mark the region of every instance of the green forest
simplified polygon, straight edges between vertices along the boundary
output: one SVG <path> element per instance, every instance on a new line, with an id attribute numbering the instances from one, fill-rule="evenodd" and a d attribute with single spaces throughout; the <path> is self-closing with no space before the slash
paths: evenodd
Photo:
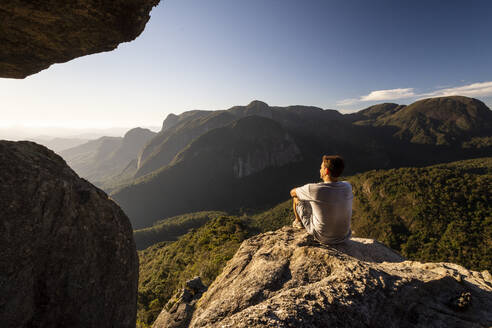
<path id="1" fill-rule="evenodd" d="M 352 228 L 357 236 L 373 238 L 400 252 L 405 258 L 423 261 L 441 261 L 457 263 L 474 270 L 492 269 L 492 158 L 483 158 L 419 168 L 405 168 L 369 171 L 349 178 L 353 186 L 354 194 L 354 211 L 352 219 Z"/>
<path id="2" fill-rule="evenodd" d="M 399 252 L 408 259 L 427 262 L 440 261 L 457 263 L 473 270 L 492 270 L 492 158 L 482 158 L 418 168 L 404 168 L 385 170 L 375 170 L 343 178 L 351 182 L 354 194 L 352 228 L 355 237 L 374 238 Z M 139 252 L 140 262 L 140 273 L 138 303 L 138 327 L 150 326 L 172 295 L 182 287 L 185 281 L 199 275 L 207 286 L 212 282 L 245 239 L 262 232 L 275 230 L 292 222 L 291 204 L 289 200 L 267 211 L 251 215 L 233 216 L 215 212 L 207 212 L 176 217 L 168 224 L 177 232 L 184 233 L 191 222 L 206 222 L 202 227 L 193 225 L 192 229 L 174 242 L 165 239 L 166 235 L 162 234 L 157 244 Z M 166 220 L 144 231 L 157 237 Z M 179 237 L 176 233 L 171 235 L 170 240 Z"/>
<path id="3" fill-rule="evenodd" d="M 214 211 L 205 211 L 201 212 L 197 212 L 178 216 L 156 222 L 153 226 L 147 228 L 139 229 L 134 231 L 134 239 L 136 244 L 137 250 L 142 250 L 161 241 L 175 241 L 182 235 L 186 234 L 191 229 L 200 227 L 213 218 L 228 215 L 224 212 Z"/>

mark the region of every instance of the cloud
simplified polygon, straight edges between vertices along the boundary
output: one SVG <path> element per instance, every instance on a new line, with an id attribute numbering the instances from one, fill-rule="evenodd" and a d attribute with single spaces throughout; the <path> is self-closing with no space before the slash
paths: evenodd
<path id="1" fill-rule="evenodd" d="M 492 96 L 492 81 L 485 82 L 473 83 L 468 85 L 460 86 L 449 88 L 442 89 L 427 93 L 424 93 L 418 96 L 422 98 L 431 97 L 440 97 L 445 96 L 458 95 L 472 97 L 481 97 Z"/>
<path id="2" fill-rule="evenodd" d="M 367 95 L 356 98 L 345 99 L 337 102 L 337 105 L 343 106 L 350 105 L 361 102 L 372 101 L 379 101 L 400 99 L 404 98 L 408 98 L 416 96 L 412 88 L 399 88 L 395 89 L 377 90 L 371 92 Z"/>
<path id="3" fill-rule="evenodd" d="M 486 82 L 479 82 L 461 86 L 443 88 L 430 92 L 417 94 L 414 92 L 414 88 L 402 88 L 382 90 L 376 90 L 371 92 L 367 95 L 356 98 L 345 99 L 337 102 L 337 106 L 346 106 L 364 102 L 393 100 L 407 98 L 414 98 L 418 99 L 447 96 L 458 95 L 472 97 L 485 97 L 492 96 L 492 81 L 488 81 Z"/>
<path id="4" fill-rule="evenodd" d="M 397 88 L 399 89 L 379 90 L 373 91 L 367 95 L 360 98 L 361 101 L 374 101 L 391 100 L 405 98 L 414 97 L 415 93 L 413 92 L 413 88 Z"/>

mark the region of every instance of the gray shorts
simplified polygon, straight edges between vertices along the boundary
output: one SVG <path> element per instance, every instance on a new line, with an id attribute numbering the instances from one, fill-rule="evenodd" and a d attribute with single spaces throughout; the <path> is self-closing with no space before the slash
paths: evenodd
<path id="1" fill-rule="evenodd" d="M 299 217 L 304 227 L 308 233 L 312 234 L 312 222 L 313 218 L 312 209 L 311 205 L 309 201 L 305 201 L 299 200 L 298 201 L 296 205 L 296 210 Z"/>
<path id="2" fill-rule="evenodd" d="M 322 244 L 337 244 L 343 242 L 351 237 L 351 231 L 350 228 L 348 232 L 345 236 L 339 237 L 335 237 L 323 238 L 319 234 L 314 228 L 313 219 L 312 207 L 310 201 L 304 201 L 298 200 L 296 206 L 296 210 L 303 225 L 307 233 L 311 235 Z"/>

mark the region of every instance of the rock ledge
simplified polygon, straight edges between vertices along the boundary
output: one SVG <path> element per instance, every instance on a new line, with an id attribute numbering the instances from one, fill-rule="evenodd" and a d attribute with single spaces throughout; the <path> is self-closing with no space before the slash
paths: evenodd
<path id="1" fill-rule="evenodd" d="M 347 243 L 333 247 L 324 246 L 316 242 L 302 230 L 285 227 L 279 230 L 262 234 L 244 241 L 235 255 L 197 303 L 189 327 L 409 327 L 488 327 L 492 325 L 492 276 L 487 272 L 472 272 L 454 263 L 422 263 L 404 260 L 400 255 L 378 242 L 368 239 L 354 238 Z M 157 327 L 168 327 L 162 321 Z"/>

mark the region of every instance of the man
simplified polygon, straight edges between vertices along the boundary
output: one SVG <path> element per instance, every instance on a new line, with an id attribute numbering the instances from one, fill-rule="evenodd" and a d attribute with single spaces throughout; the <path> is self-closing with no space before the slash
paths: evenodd
<path id="1" fill-rule="evenodd" d="M 324 244 L 335 244 L 343 242 L 351 236 L 350 224 L 352 212 L 352 202 L 353 198 L 352 187 L 348 181 L 338 181 L 338 178 L 342 173 L 344 169 L 344 160 L 339 156 L 327 156 L 323 156 L 320 171 L 320 178 L 324 181 L 319 183 L 312 183 L 296 188 L 292 189 L 290 193 L 293 198 L 293 208 L 295 216 L 293 226 L 297 228 L 304 227 L 309 234 L 313 235 L 315 239 Z"/>

